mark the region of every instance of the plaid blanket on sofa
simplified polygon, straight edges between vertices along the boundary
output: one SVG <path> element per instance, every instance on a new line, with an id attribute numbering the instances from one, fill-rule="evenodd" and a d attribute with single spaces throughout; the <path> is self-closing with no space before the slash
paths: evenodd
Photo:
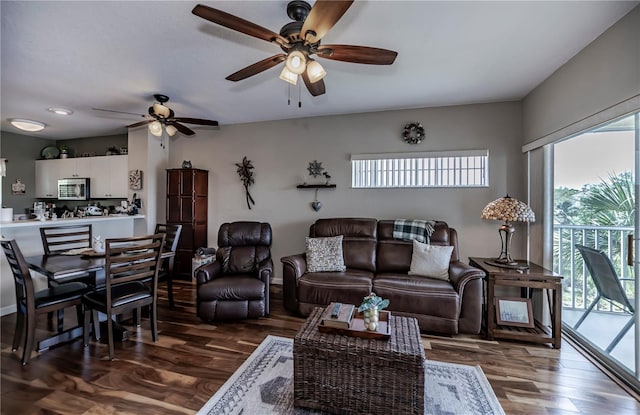
<path id="1" fill-rule="evenodd" d="M 404 240 L 416 240 L 422 243 L 430 243 L 430 238 L 434 231 L 435 221 L 416 220 L 397 219 L 394 221 L 393 238 Z"/>

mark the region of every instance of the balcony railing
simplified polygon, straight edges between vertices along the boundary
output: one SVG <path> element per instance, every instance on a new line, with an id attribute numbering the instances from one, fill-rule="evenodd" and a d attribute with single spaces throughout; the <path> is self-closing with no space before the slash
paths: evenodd
<path id="1" fill-rule="evenodd" d="M 599 249 L 607 253 L 613 264 L 617 274 L 629 298 L 633 298 L 635 291 L 635 281 L 632 267 L 628 266 L 626 262 L 627 254 L 627 235 L 633 233 L 633 227 L 611 227 L 576 225 L 560 225 L 554 224 L 554 236 L 553 263 L 554 271 L 563 276 L 563 307 L 571 309 L 586 309 L 598 293 L 585 266 L 582 257 L 575 247 L 575 243 Z M 601 301 L 594 311 L 619 313 L 623 311 L 605 301 Z"/>

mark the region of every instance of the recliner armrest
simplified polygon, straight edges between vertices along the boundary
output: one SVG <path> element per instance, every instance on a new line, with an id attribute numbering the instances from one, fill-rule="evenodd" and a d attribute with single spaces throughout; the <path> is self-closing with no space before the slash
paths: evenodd
<path id="1" fill-rule="evenodd" d="M 222 274 L 222 267 L 221 263 L 216 260 L 214 261 L 203 265 L 196 269 L 195 274 L 197 285 L 203 284 L 213 279 Z"/>
<path id="2" fill-rule="evenodd" d="M 469 281 L 477 279 L 481 279 L 485 277 L 485 272 L 477 268 L 471 266 L 461 261 L 451 261 L 449 268 L 449 276 L 452 283 L 457 292 L 461 293 L 465 286 Z"/>
<path id="3" fill-rule="evenodd" d="M 259 278 L 266 283 L 270 281 L 271 276 L 273 273 L 273 262 L 271 258 L 272 257 L 270 257 L 258 264 L 258 268 L 257 270 Z"/>

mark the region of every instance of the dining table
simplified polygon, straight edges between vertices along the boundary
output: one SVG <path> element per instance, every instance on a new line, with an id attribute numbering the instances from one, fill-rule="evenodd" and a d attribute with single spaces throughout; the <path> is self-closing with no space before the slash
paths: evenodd
<path id="1" fill-rule="evenodd" d="M 58 254 L 50 255 L 36 255 L 24 257 L 30 269 L 46 276 L 49 281 L 56 283 L 73 281 L 75 277 L 86 279 L 88 274 L 93 281 L 91 285 L 95 288 L 99 288 L 105 285 L 105 270 L 106 260 L 104 255 L 89 255 L 80 253 L 75 255 Z M 78 325 L 41 340 L 37 343 L 37 351 L 41 352 L 59 344 L 74 340 L 83 335 L 83 322 L 79 321 Z M 174 251 L 162 251 L 161 256 L 161 261 L 168 260 L 168 266 L 167 271 L 171 278 L 175 253 Z M 124 341 L 129 337 L 125 328 L 116 323 L 114 327 L 114 337 Z M 106 316 L 100 316 L 106 320 Z"/>

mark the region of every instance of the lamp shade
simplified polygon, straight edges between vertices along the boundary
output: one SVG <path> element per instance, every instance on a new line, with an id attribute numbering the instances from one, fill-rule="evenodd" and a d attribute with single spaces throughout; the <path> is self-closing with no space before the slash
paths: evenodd
<path id="1" fill-rule="evenodd" d="M 296 85 L 298 76 L 297 74 L 292 72 L 290 72 L 286 65 L 281 72 L 279 78 L 293 85 Z"/>
<path id="2" fill-rule="evenodd" d="M 155 121 L 151 123 L 150 123 L 148 128 L 151 134 L 159 138 L 162 134 L 162 125 L 159 121 Z"/>
<path id="3" fill-rule="evenodd" d="M 310 60 L 310 61 L 307 65 L 307 74 L 311 83 L 314 83 L 322 79 L 326 76 L 326 72 L 320 63 L 314 60 Z"/>
<path id="4" fill-rule="evenodd" d="M 154 103 L 153 106 L 153 111 L 155 114 L 160 116 L 164 118 L 168 118 L 171 114 L 171 110 L 167 107 L 159 103 Z"/>
<path id="5" fill-rule="evenodd" d="M 507 222 L 519 221 L 522 222 L 535 222 L 535 214 L 526 203 L 520 201 L 507 195 L 506 197 L 497 199 L 487 204 L 482 211 L 481 218 L 491 220 L 503 220 Z"/>
<path id="6" fill-rule="evenodd" d="M 287 68 L 292 72 L 299 75 L 305 71 L 306 67 L 306 58 L 304 54 L 298 50 L 289 53 L 285 63 Z"/>
<path id="7" fill-rule="evenodd" d="M 169 136 L 172 137 L 176 134 L 178 130 L 172 125 L 167 125 L 166 127 L 166 131 Z"/>

